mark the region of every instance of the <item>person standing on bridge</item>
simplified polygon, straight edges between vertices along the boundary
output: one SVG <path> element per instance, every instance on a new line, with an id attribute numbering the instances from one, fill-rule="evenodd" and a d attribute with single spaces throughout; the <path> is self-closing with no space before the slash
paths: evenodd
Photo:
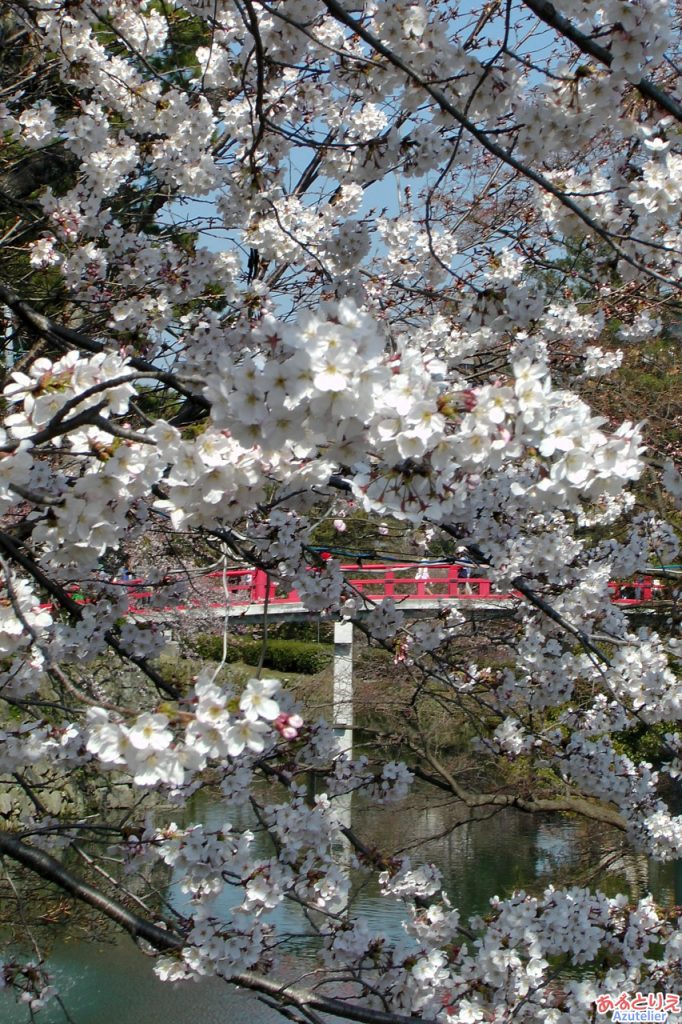
<path id="1" fill-rule="evenodd" d="M 417 597 L 426 596 L 427 592 L 427 583 L 430 579 L 429 569 L 427 565 L 420 565 L 417 569 L 415 576 L 415 580 L 417 581 Z"/>
<path id="2" fill-rule="evenodd" d="M 459 588 L 460 592 L 469 595 L 473 594 L 473 590 L 469 580 L 473 574 L 473 568 L 469 565 L 459 565 L 459 578 L 465 581 Z"/>

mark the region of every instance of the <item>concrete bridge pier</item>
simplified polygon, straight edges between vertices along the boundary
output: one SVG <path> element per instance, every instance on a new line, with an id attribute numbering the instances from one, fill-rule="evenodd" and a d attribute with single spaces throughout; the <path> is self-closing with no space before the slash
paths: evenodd
<path id="1" fill-rule="evenodd" d="M 332 722 L 340 751 L 351 759 L 353 755 L 353 664 L 352 660 L 353 624 L 347 620 L 334 623 L 333 697 Z"/>

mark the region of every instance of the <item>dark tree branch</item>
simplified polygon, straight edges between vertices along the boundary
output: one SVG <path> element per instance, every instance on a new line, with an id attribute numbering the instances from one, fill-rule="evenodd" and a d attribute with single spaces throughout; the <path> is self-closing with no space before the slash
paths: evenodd
<path id="1" fill-rule="evenodd" d="M 640 272 L 677 289 L 682 289 L 682 285 L 648 267 L 633 257 L 620 246 L 613 234 L 601 225 L 567 194 L 551 182 L 547 177 L 515 157 L 512 152 L 493 140 L 489 133 L 480 128 L 452 103 L 444 92 L 425 78 L 355 18 L 336 0 L 323 0 L 325 7 L 335 19 L 348 27 L 370 46 L 377 53 L 382 55 L 434 100 L 436 104 L 458 124 L 487 151 L 526 179 L 540 187 L 544 192 L 553 196 L 577 217 L 595 234 L 604 241 L 618 257 Z"/>
<path id="2" fill-rule="evenodd" d="M 592 38 L 579 30 L 566 18 L 557 11 L 553 4 L 545 0 L 523 0 L 524 4 L 544 22 L 572 42 L 583 52 L 610 68 L 613 58 L 610 51 L 599 44 Z M 644 77 L 633 85 L 643 97 L 659 105 L 679 121 L 682 121 L 682 107 L 677 101 L 648 79 Z"/>
<path id="3" fill-rule="evenodd" d="M 8 286 L 0 282 L 0 302 L 7 306 L 17 318 L 30 332 L 59 344 L 77 348 L 92 354 L 98 354 L 107 351 L 107 346 L 78 331 L 62 326 L 50 318 L 38 312 L 25 302 Z M 211 407 L 204 397 L 191 392 L 173 373 L 158 368 L 153 362 L 138 356 L 131 356 L 128 361 L 134 369 L 148 373 L 161 383 L 167 385 L 193 402 L 207 410 Z"/>
<path id="4" fill-rule="evenodd" d="M 45 880 L 52 882 L 77 899 L 100 911 L 111 920 L 116 922 L 136 940 L 143 939 L 159 950 L 176 950 L 182 947 L 184 941 L 180 935 L 165 930 L 131 912 L 97 889 L 80 879 L 49 854 L 40 849 L 27 845 L 10 832 L 0 831 L 0 855 L 9 857 L 27 868 Z"/>
<path id="5" fill-rule="evenodd" d="M 48 577 L 40 568 L 32 558 L 27 555 L 7 533 L 0 532 L 0 551 L 4 552 L 10 560 L 21 566 L 45 591 L 52 598 L 78 621 L 82 619 L 82 608 L 63 588 Z M 179 691 L 165 680 L 149 663 L 145 658 L 126 653 L 117 635 L 110 630 L 105 633 L 106 642 L 123 659 L 135 665 L 152 681 L 157 688 L 175 700 L 180 696 Z"/>
<path id="6" fill-rule="evenodd" d="M 143 940 L 159 952 L 174 952 L 183 948 L 185 941 L 181 934 L 161 927 L 127 909 L 114 899 L 81 879 L 46 852 L 28 845 L 11 833 L 0 829 L 0 856 L 8 857 L 61 889 L 80 901 L 92 907 L 123 928 L 136 941 Z M 335 1017 L 366 1024 L 435 1024 L 433 1020 L 378 1011 L 316 992 L 289 986 L 275 980 L 267 979 L 251 972 L 230 976 L 229 983 L 269 996 L 279 1004 L 306 1010 L 318 1011 Z"/>

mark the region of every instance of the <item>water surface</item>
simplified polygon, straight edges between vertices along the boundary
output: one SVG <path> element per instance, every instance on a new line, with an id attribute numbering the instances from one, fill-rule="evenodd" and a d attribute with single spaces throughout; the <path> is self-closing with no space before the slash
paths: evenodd
<path id="1" fill-rule="evenodd" d="M 418 787 L 402 805 L 378 809 L 354 798 L 351 824 L 358 833 L 388 852 L 408 852 L 415 862 L 433 861 L 443 873 L 443 884 L 454 906 L 458 906 L 464 918 L 487 910 L 491 896 L 505 897 L 518 888 L 538 890 L 551 882 L 560 885 L 563 879 L 586 881 L 605 851 L 605 839 L 599 830 L 571 818 L 528 815 L 509 809 L 468 822 L 461 804 L 445 798 L 438 800 Z M 250 1024 L 269 1024 L 284 1019 L 250 993 L 238 992 L 215 978 L 171 986 L 155 979 L 152 962 L 126 937 L 114 944 L 70 940 L 66 930 L 50 950 L 50 967 L 74 1024 L 225 1024 L 246 1021 Z M 628 860 L 615 875 L 601 880 L 601 887 L 611 892 L 651 888 L 658 900 L 669 905 L 676 903 L 675 867 Z M 391 938 L 400 936 L 404 909 L 380 896 L 375 883 L 353 872 L 354 911 Z M 249 827 L 248 812 L 240 812 L 205 792 L 190 804 L 187 819 L 218 827 L 230 820 L 236 829 Z M 4 1024 L 24 1024 L 29 1018 L 26 1008 L 16 1006 L 12 998 L 0 992 L 0 1021 Z M 304 939 L 291 943 L 288 956 L 292 970 L 315 958 L 315 941 Z M 296 907 L 286 903 L 277 910 L 275 920 L 280 929 L 300 933 L 301 920 Z M 68 1024 L 60 1008 L 53 1004 L 35 1016 L 36 1024 Z M 168 894 L 181 909 L 184 900 L 177 879 L 171 879 Z M 226 892 L 221 909 L 228 914 L 233 894 Z M 270 853 L 262 844 L 256 855 Z"/>

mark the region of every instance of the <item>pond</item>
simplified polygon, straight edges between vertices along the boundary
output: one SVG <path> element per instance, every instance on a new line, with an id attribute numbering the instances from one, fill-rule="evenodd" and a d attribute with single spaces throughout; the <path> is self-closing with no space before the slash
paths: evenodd
<path id="1" fill-rule="evenodd" d="M 378 810 L 355 798 L 352 807 L 352 827 L 388 852 L 406 851 L 415 862 L 432 861 L 442 870 L 444 888 L 465 917 L 485 910 L 492 895 L 506 896 L 515 888 L 540 888 L 551 881 L 560 883 L 564 876 L 585 883 L 605 852 L 605 836 L 573 818 L 534 816 L 511 810 L 465 822 L 462 805 L 445 798 L 438 800 L 418 787 L 403 804 Z M 73 1024 L 214 1024 L 248 1019 L 249 1024 L 270 1024 L 284 1019 L 249 993 L 241 993 L 213 978 L 175 986 L 159 982 L 153 972 L 153 961 L 145 957 L 127 937 L 112 945 L 70 940 L 66 931 L 51 949 L 50 965 Z M 681 901 L 679 870 L 673 865 L 662 866 L 632 859 L 620 864 L 619 871 L 599 883 L 609 891 L 651 890 L 662 903 L 671 905 Z M 358 880 L 353 909 L 389 936 L 399 936 L 403 914 L 401 906 L 380 897 L 375 885 Z M 197 796 L 188 810 L 187 821 L 201 821 L 216 828 L 229 819 L 237 829 L 250 825 L 243 813 L 240 821 L 229 806 L 205 792 Z M 0 991 L 0 1019 L 3 1024 L 25 1024 L 29 1013 Z M 314 957 L 314 947 L 304 939 L 290 950 L 292 970 Z M 67 1019 L 56 1003 L 35 1015 L 36 1024 L 67 1024 Z M 296 931 L 298 919 L 296 909 L 286 904 L 279 911 L 278 925 Z M 182 899 L 176 880 L 171 878 L 168 895 L 182 908 Z M 224 898 L 223 911 L 229 910 L 229 893 Z"/>

